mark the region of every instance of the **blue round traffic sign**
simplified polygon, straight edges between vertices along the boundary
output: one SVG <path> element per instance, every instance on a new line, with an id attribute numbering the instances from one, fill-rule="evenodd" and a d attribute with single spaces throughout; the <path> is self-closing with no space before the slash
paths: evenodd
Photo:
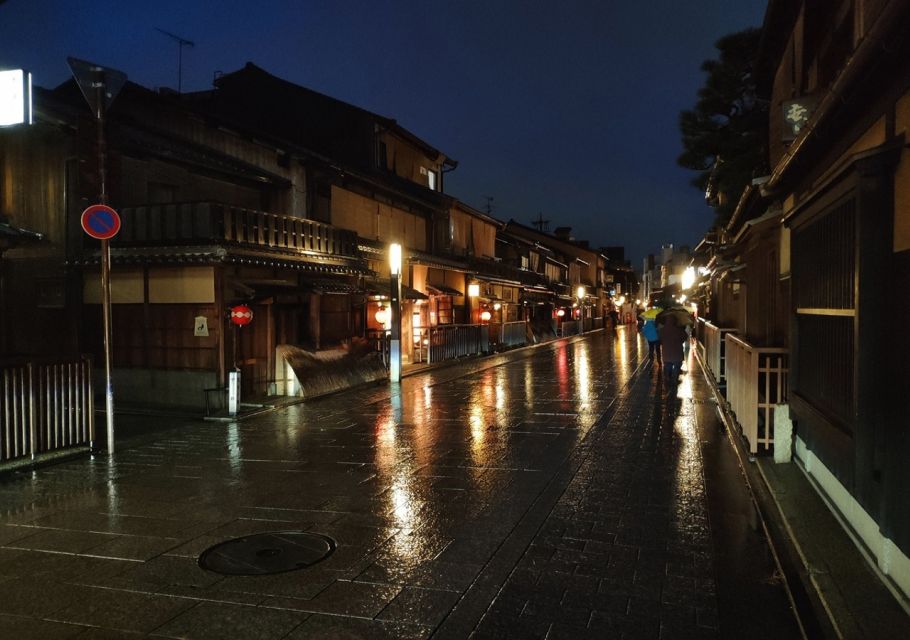
<path id="1" fill-rule="evenodd" d="M 113 237 L 119 232 L 121 225 L 121 221 L 118 213 L 112 208 L 108 206 L 100 204 L 90 206 L 83 211 L 81 218 L 81 225 L 86 234 L 94 238 L 101 240 L 107 240 Z"/>

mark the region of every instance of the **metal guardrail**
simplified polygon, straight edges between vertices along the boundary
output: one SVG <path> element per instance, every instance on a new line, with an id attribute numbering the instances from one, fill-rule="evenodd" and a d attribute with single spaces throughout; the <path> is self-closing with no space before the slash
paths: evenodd
<path id="1" fill-rule="evenodd" d="M 489 323 L 489 332 L 491 344 L 497 347 L 512 347 L 525 345 L 528 341 L 527 336 L 528 330 L 526 321 L 511 321 L 513 322 L 495 323 Z"/>
<path id="2" fill-rule="evenodd" d="M 388 370 L 390 366 L 391 340 L 391 330 L 368 330 L 367 336 L 374 351 L 378 353 L 381 361 L 386 369 Z"/>
<path id="3" fill-rule="evenodd" d="M 428 362 L 433 363 L 465 356 L 481 354 L 490 352 L 489 337 L 489 325 L 442 325 L 429 328 Z"/>
<path id="4" fill-rule="evenodd" d="M 88 355 L 77 359 L 62 361 L 45 361 L 39 360 L 11 363 L 0 363 L 0 463 L 36 458 L 50 452 L 90 445 L 94 438 L 94 408 L 92 384 L 92 360 Z"/>
<path id="5" fill-rule="evenodd" d="M 774 443 L 773 427 L 775 406 L 787 402 L 788 349 L 767 347 L 756 347 L 729 333 L 724 338 L 726 354 L 727 399 L 747 441 L 751 453 L 767 452 Z"/>

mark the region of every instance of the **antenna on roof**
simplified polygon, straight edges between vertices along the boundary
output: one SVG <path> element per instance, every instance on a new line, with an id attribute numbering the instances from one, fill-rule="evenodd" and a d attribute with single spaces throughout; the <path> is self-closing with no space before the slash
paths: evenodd
<path id="1" fill-rule="evenodd" d="M 486 201 L 485 210 L 488 215 L 492 214 L 494 197 L 492 196 L 486 196 L 485 199 Z"/>
<path id="2" fill-rule="evenodd" d="M 177 91 L 179 95 L 182 91 L 182 51 L 184 46 L 193 47 L 195 46 L 193 42 L 165 30 L 156 27 L 156 30 L 174 40 L 178 43 L 178 84 Z"/>
<path id="3" fill-rule="evenodd" d="M 538 219 L 532 221 L 532 224 L 536 227 L 538 231 L 543 232 L 548 232 L 550 220 L 545 220 L 542 216 L 542 212 L 539 212 Z"/>

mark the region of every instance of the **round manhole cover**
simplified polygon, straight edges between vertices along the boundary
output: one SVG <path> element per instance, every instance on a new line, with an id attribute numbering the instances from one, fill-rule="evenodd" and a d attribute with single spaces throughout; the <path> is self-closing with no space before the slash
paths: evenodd
<path id="1" fill-rule="evenodd" d="M 265 575 L 292 571 L 310 566 L 328 557 L 335 549 L 334 541 L 327 537 L 318 534 L 299 532 L 274 532 L 247 536 L 223 542 L 204 551 L 199 558 L 199 564 L 204 568 L 218 573 L 230 575 Z"/>

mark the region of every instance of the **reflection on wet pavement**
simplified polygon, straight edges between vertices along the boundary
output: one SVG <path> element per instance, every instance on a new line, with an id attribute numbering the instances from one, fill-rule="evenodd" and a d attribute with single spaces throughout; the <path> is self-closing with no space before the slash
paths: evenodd
<path id="1" fill-rule="evenodd" d="M 716 634 L 710 534 L 705 508 L 703 476 L 687 375 L 675 393 L 667 394 L 655 373 L 641 364 L 646 351 L 633 329 L 616 336 L 598 333 L 488 360 L 478 360 L 405 378 L 400 385 L 372 387 L 289 408 L 234 424 L 198 424 L 105 459 L 71 462 L 7 480 L 0 487 L 0 638 L 11 630 L 40 637 L 65 637 L 94 627 L 193 638 L 225 627 L 225 620 L 256 620 L 256 624 L 236 624 L 233 637 L 278 638 L 349 637 L 464 637 L 474 629 L 481 638 L 504 631 L 539 638 L 558 629 L 604 638 L 603 629 L 676 630 Z M 309 531 L 331 537 L 338 547 L 325 561 L 300 571 L 272 576 L 218 576 L 198 567 L 198 553 L 226 539 L 269 531 Z"/>

